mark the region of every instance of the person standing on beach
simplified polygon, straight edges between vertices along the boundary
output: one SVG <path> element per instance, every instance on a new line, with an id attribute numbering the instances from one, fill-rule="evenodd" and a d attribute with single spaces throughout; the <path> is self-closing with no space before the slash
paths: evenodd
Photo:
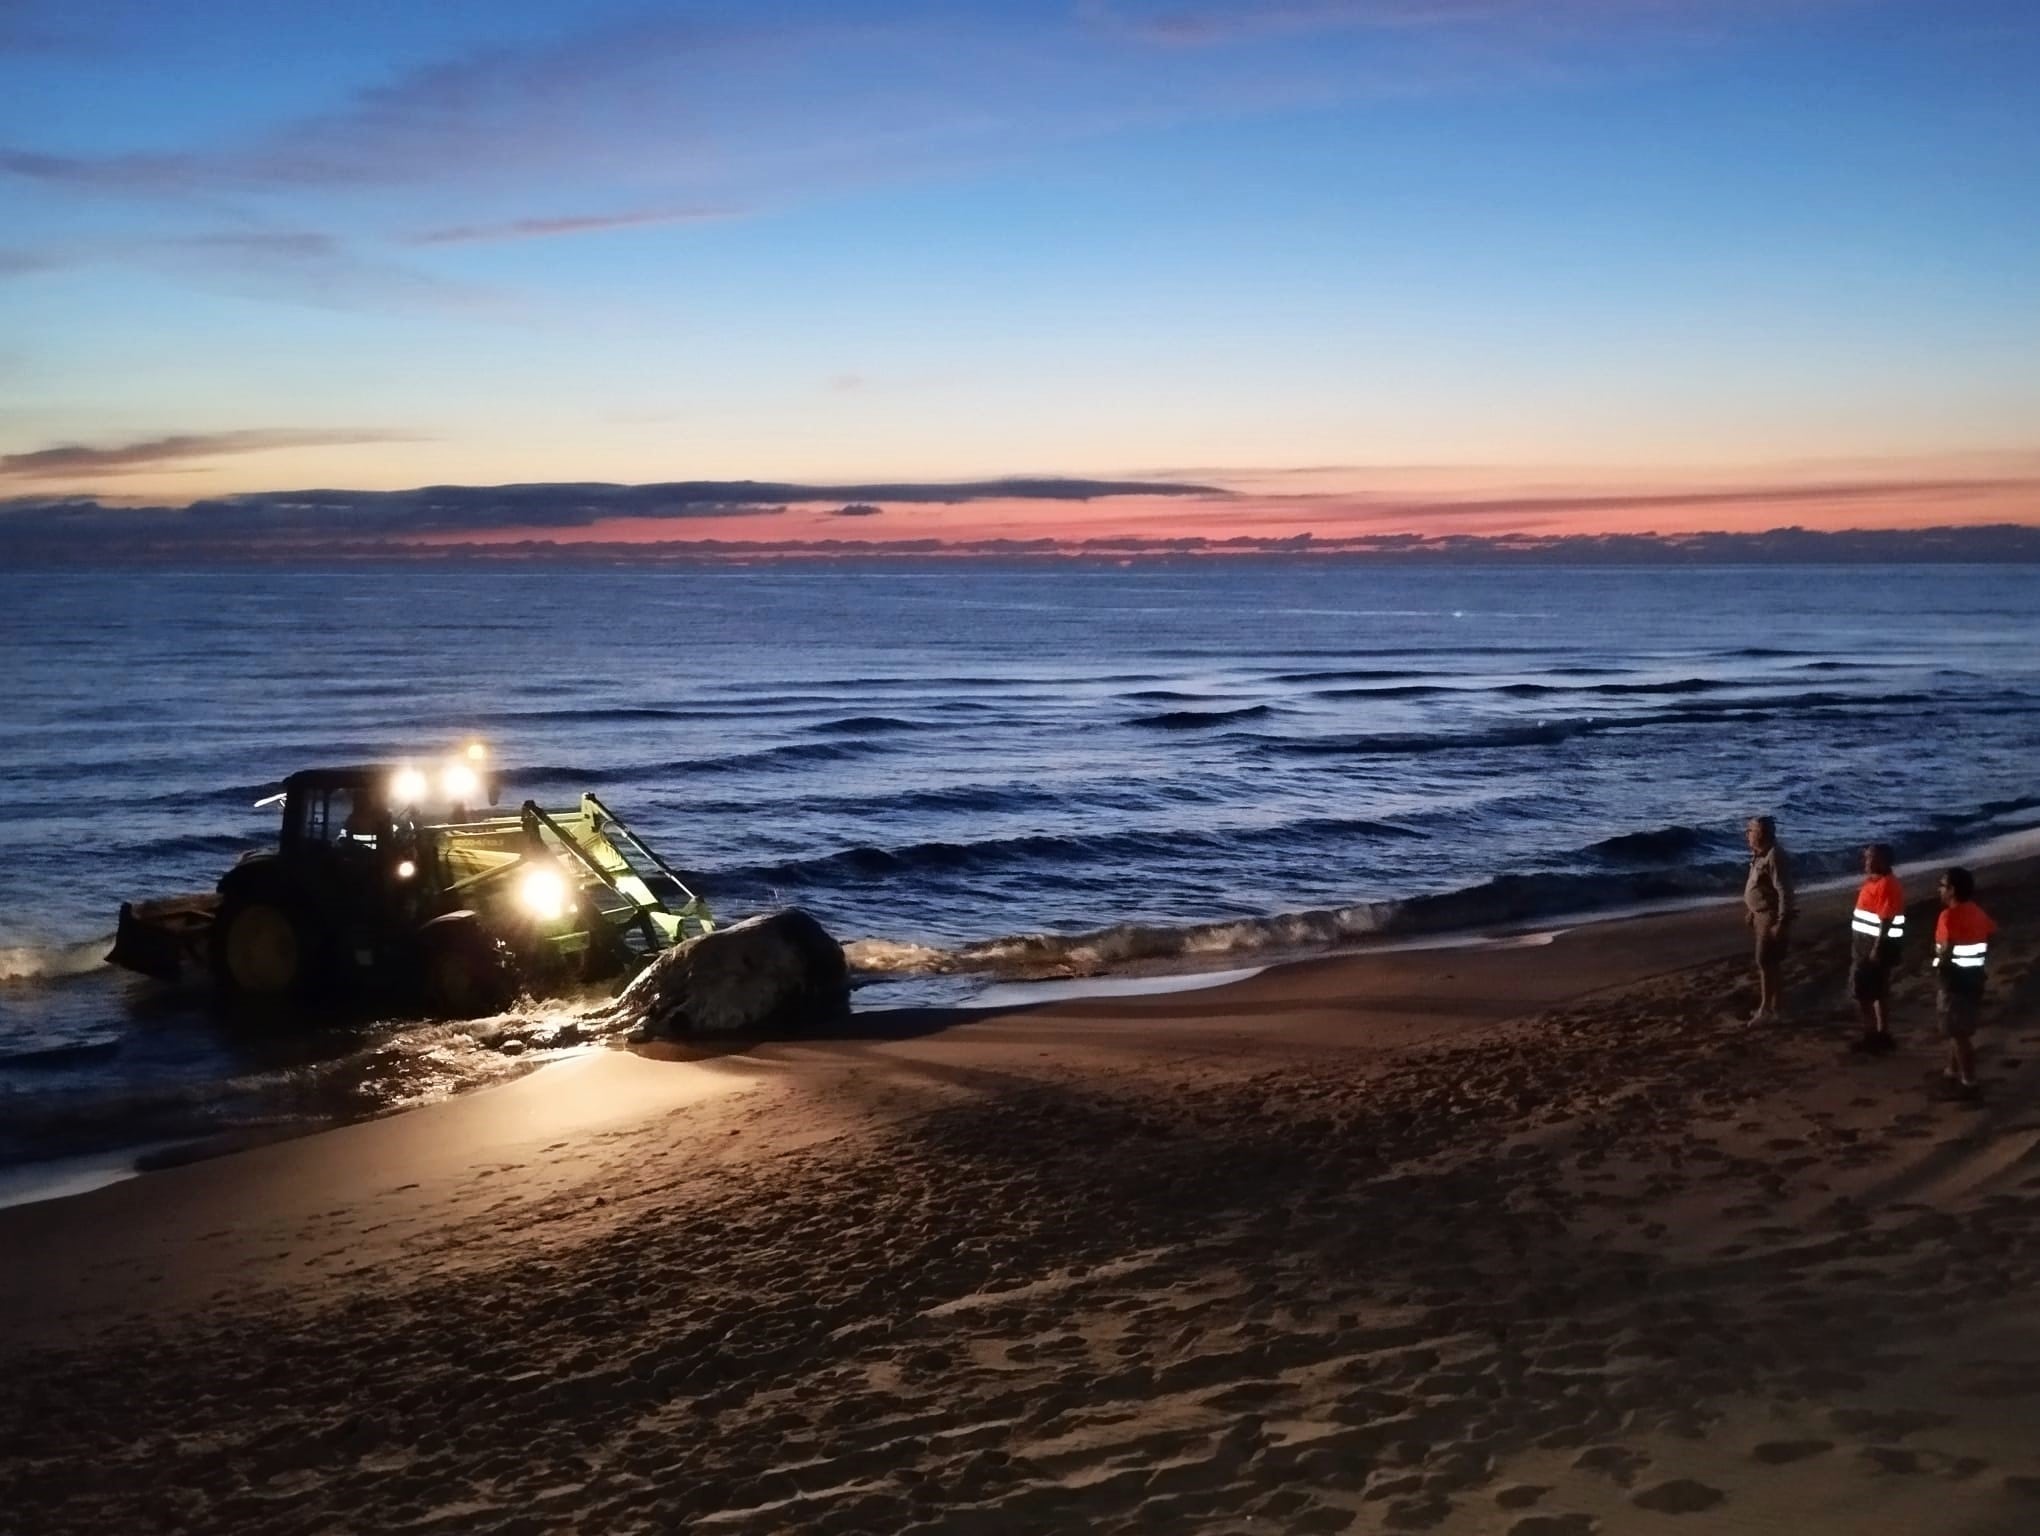
<path id="1" fill-rule="evenodd" d="M 1906 918 L 1902 885 L 1893 872 L 1892 853 L 1889 845 L 1873 844 L 1864 848 L 1862 866 L 1865 879 L 1858 892 L 1851 920 L 1852 944 L 1851 989 L 1865 1032 L 1851 1048 L 1859 1053 L 1884 1054 L 1894 1049 L 1888 1017 L 1890 977 L 1901 954 Z"/>
<path id="2" fill-rule="evenodd" d="M 1939 980 L 1939 1010 L 1942 1032 L 1949 1043 L 1950 1057 L 1946 1073 L 1953 1095 L 1964 1100 L 1974 1100 L 1980 1091 L 1975 1072 L 1974 1036 L 1980 1016 L 1986 976 L 1989 942 L 1997 926 L 1975 901 L 1974 875 L 1963 867 L 1947 868 L 1938 887 L 1943 906 L 1936 927 L 1934 964 Z"/>
<path id="3" fill-rule="evenodd" d="M 1788 864 L 1777 840 L 1774 817 L 1757 815 L 1746 822 L 1746 837 L 1751 856 L 1744 894 L 1748 921 L 1754 935 L 1759 992 L 1758 1006 L 1748 1022 L 1753 1025 L 1777 1022 L 1782 1001 L 1782 967 L 1796 906 Z"/>

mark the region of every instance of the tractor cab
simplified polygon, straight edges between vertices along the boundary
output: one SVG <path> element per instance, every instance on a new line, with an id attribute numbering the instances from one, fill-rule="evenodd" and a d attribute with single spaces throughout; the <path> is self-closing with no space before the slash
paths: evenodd
<path id="1" fill-rule="evenodd" d="M 673 869 L 592 793 L 571 809 L 548 810 L 529 800 L 513 815 L 494 814 L 500 784 L 477 746 L 430 772 L 402 763 L 307 769 L 291 775 L 257 808 L 282 807 L 276 848 L 247 854 L 220 879 L 216 893 L 124 905 L 111 962 L 167 980 L 195 962 L 231 997 L 316 997 L 355 992 L 408 997 L 439 1013 L 467 1016 L 502 1009 L 517 992 L 626 977 L 662 950 L 713 927 L 708 908 Z"/>

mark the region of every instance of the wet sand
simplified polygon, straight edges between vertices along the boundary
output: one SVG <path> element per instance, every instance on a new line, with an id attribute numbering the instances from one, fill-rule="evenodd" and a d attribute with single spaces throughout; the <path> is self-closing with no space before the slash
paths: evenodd
<path id="1" fill-rule="evenodd" d="M 1788 976 L 1791 1022 L 1752 1032 L 1745 936 L 1728 908 L 1575 929 L 1545 947 L 1408 951 L 1282 967 L 1215 990 L 1061 1002 L 993 1016 L 893 1015 L 825 1041 L 592 1055 L 451 1103 L 0 1214 L 0 1531 L 1237 1532 L 2029 1532 L 2040 1528 L 2040 967 L 2040 868 L 1993 869 L 1982 898 L 2002 924 L 1982 1051 L 1989 1098 L 1980 1109 L 1941 1103 L 1925 945 L 1916 943 L 1898 990 L 1899 1054 L 1872 1062 L 1847 1056 L 1845 893 L 1810 900 Z"/>

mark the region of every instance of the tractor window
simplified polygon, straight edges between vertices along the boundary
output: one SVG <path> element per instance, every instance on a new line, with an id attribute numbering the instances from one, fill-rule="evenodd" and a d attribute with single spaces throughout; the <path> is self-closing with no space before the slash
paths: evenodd
<path id="1" fill-rule="evenodd" d="M 305 793 L 293 796 L 286 810 L 285 841 L 302 845 L 324 845 L 332 836 L 329 812 L 329 797 L 322 793 Z"/>
<path id="2" fill-rule="evenodd" d="M 388 810 L 378 797 L 365 789 L 354 791 L 335 791 L 329 798 L 328 822 L 331 841 L 336 845 L 372 850 L 384 845 L 390 836 Z"/>

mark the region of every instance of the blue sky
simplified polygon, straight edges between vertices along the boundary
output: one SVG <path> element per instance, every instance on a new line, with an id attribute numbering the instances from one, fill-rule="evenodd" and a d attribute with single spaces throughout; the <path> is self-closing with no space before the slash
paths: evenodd
<path id="1" fill-rule="evenodd" d="M 1256 474 L 1308 466 L 1350 466 L 1355 489 L 1415 465 L 1463 471 L 1467 484 L 1772 474 L 1782 465 L 1906 466 L 2040 450 L 2039 8 L 2000 0 L 1314 0 L 966 5 L 142 4 L 0 0 L 0 494 L 179 499 L 263 487 L 566 479 L 950 477 L 1011 472 Z"/>

